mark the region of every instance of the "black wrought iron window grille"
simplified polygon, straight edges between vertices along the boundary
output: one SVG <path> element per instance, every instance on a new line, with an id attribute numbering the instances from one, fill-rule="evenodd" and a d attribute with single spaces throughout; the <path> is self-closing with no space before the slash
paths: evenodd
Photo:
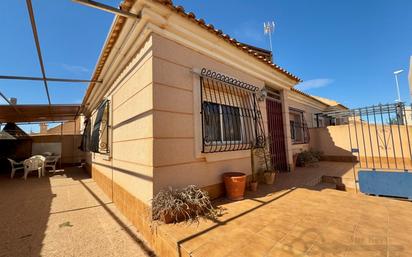
<path id="1" fill-rule="evenodd" d="M 310 136 L 308 128 L 303 111 L 291 108 L 289 113 L 290 121 L 290 129 L 291 139 L 293 144 L 305 144 L 309 143 L 310 139 Z"/>
<path id="2" fill-rule="evenodd" d="M 227 76 L 203 68 L 200 75 L 201 95 L 202 135 L 202 152 L 207 153 L 234 151 L 251 149 L 253 146 L 262 148 L 265 143 L 265 138 L 262 117 L 256 95 L 260 91 L 258 87 L 248 84 Z"/>
<path id="3" fill-rule="evenodd" d="M 104 100 L 97 109 L 96 120 L 95 118 L 94 125 L 92 130 L 90 150 L 93 152 L 106 154 L 109 153 L 108 141 L 109 141 L 108 125 L 109 123 L 109 100 Z"/>

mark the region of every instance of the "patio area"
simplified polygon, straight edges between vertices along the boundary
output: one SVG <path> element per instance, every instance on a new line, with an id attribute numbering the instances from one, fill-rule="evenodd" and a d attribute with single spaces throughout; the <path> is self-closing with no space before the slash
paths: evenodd
<path id="1" fill-rule="evenodd" d="M 412 206 L 411 202 L 379 197 L 366 196 L 361 194 L 355 194 L 353 190 L 349 192 L 344 192 L 331 189 L 332 185 L 326 184 L 316 184 L 320 175 L 342 176 L 344 181 L 350 181 L 351 163 L 320 162 L 317 167 L 301 168 L 291 173 L 279 174 L 275 186 L 260 185 L 259 192 L 255 193 L 248 192 L 245 200 L 236 202 L 229 202 L 223 199 L 215 203 L 224 210 L 218 220 L 203 220 L 198 224 L 182 224 L 160 225 L 157 231 L 178 251 L 176 256 L 183 257 L 190 256 L 194 257 L 229 256 L 238 257 L 245 256 L 349 256 L 412 256 L 412 240 L 409 236 L 412 232 Z"/>
<path id="2" fill-rule="evenodd" d="M 412 202 L 379 197 L 374 197 L 334 190 L 330 184 L 318 184 L 320 175 L 342 176 L 344 181 L 350 180 L 351 163 L 321 162 L 312 167 L 300 168 L 294 172 L 280 174 L 274 186 L 261 185 L 256 193 L 247 192 L 247 197 L 244 201 L 229 202 L 222 198 L 215 201 L 216 205 L 222 208 L 222 214 L 218 220 L 202 220 L 198 223 L 189 224 L 185 223 L 154 226 L 157 239 L 167 243 L 158 256 L 200 257 L 227 256 L 368 256 L 412 256 L 412 241 L 409 236 L 412 232 Z M 14 179 L 4 176 L 0 177 L 0 210 L 2 214 L 0 240 L 0 256 L 155 256 L 134 226 L 122 216 L 115 206 L 96 184 L 81 168 L 69 168 L 53 176 L 38 178 L 33 174 L 25 181 L 18 176 Z"/>
<path id="3" fill-rule="evenodd" d="M 73 167 L 57 173 L 53 176 L 38 178 L 33 173 L 26 181 L 21 178 L 22 173 L 18 173 L 14 180 L 5 175 L 0 177 L 0 256 L 10 257 L 33 256 L 117 256 L 154 256 L 134 227 L 125 219 L 89 176 L 81 168 Z"/>

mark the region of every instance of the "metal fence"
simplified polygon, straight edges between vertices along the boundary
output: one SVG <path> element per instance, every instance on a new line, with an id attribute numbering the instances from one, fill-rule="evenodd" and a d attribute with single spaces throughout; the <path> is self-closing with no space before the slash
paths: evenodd
<path id="1" fill-rule="evenodd" d="M 202 69 L 200 75 L 201 97 L 202 133 L 202 152 L 207 153 L 233 151 L 251 149 L 253 145 L 258 146 L 264 144 L 264 131 L 262 117 L 256 93 L 260 90 L 254 86 L 224 75 L 206 69 Z"/>
<path id="2" fill-rule="evenodd" d="M 349 134 L 349 140 L 352 154 L 356 157 L 359 168 L 377 170 L 377 169 L 404 170 L 406 171 L 412 169 L 412 152 L 411 148 L 412 120 L 412 115 L 411 106 L 408 106 L 403 103 L 396 103 L 392 104 L 382 104 L 359 108 L 343 112 L 332 112 L 326 113 L 327 116 L 335 118 L 346 118 Z"/>

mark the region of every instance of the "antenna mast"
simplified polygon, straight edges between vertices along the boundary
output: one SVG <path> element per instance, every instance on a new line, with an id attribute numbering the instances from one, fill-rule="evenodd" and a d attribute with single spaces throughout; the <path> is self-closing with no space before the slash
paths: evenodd
<path id="1" fill-rule="evenodd" d="M 267 21 L 269 22 L 264 22 L 264 34 L 269 36 L 270 48 L 270 49 L 272 53 L 272 59 L 274 59 L 273 56 L 274 56 L 272 46 L 272 33 L 273 33 L 275 28 L 275 24 L 274 21 Z"/>

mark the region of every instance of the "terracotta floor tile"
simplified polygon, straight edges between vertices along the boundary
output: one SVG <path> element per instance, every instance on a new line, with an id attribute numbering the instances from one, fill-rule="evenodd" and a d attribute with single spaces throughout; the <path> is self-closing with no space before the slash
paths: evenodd
<path id="1" fill-rule="evenodd" d="M 276 242 L 274 241 L 269 237 L 265 237 L 255 236 L 254 239 L 253 239 L 249 241 L 238 249 L 232 251 L 226 256 L 224 257 L 262 257 L 266 255 L 270 250 L 270 249 L 276 245 Z"/>
<path id="2" fill-rule="evenodd" d="M 266 256 L 269 257 L 296 257 L 305 256 L 305 252 L 301 252 L 293 248 L 289 245 L 285 245 L 280 243 L 278 243 L 270 250 Z"/>
<path id="3" fill-rule="evenodd" d="M 392 256 L 412 256 L 412 205 L 408 202 L 337 191 L 323 187 L 307 187 L 302 185 L 307 181 L 315 180 L 326 172 L 337 175 L 351 171 L 351 164 L 321 162 L 318 167 L 311 167 L 279 175 L 274 186 L 260 185 L 259 192 L 253 194 L 248 192 L 252 198 L 243 201 L 231 202 L 223 199 L 218 202 L 225 210 L 218 224 L 208 220 L 202 220 L 197 224 L 183 224 L 159 225 L 157 228 L 164 241 L 170 246 L 161 251 L 173 251 L 179 242 L 187 255 L 191 252 L 193 257 L 225 257 L 315 256 L 338 256 L 342 257 L 361 256 L 378 256 L 383 253 Z M 129 222 L 120 214 L 118 209 L 91 179 L 75 180 L 62 176 L 48 179 L 30 179 L 26 182 L 17 180 L 0 180 L 4 194 L 0 196 L 0 210 L 2 214 L 0 221 L 0 255 L 45 256 L 147 256 L 147 254 L 132 237 L 140 238 Z M 97 202 L 80 182 L 81 181 L 101 199 Z M 24 215 L 19 211 L 22 207 L 31 211 L 31 215 Z M 4 195 L 13 195 L 13 200 Z M 117 216 L 118 220 L 114 220 L 111 215 Z M 28 195 L 37 197 L 28 199 Z M 104 206 L 92 206 L 100 205 L 102 200 Z M 18 190 L 24 187 L 27 191 Z M 27 182 L 32 183 L 27 188 Z"/>
<path id="4" fill-rule="evenodd" d="M 127 220 L 123 217 L 93 180 L 89 179 L 81 169 L 75 168 L 67 168 L 65 176 L 59 175 L 38 179 L 31 176 L 25 181 L 0 177 L 0 186 L 2 190 L 0 197 L 0 212 L 2 216 L 0 220 L 0 256 L 31 256 L 35 257 L 42 256 L 64 257 L 71 256 L 120 256 L 139 256 L 147 256 L 147 254 L 136 241 L 140 236 Z M 127 228 L 134 234 L 135 238 L 131 237 L 126 231 Z M 9 200 L 11 194 L 13 201 Z"/>

